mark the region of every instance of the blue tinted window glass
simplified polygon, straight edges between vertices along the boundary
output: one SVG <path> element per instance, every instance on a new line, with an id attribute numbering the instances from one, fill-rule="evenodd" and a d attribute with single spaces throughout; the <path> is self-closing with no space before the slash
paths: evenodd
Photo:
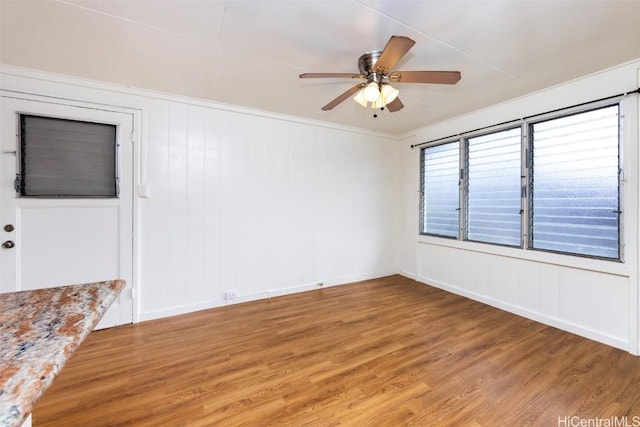
<path id="1" fill-rule="evenodd" d="M 423 185 L 422 198 L 422 220 L 421 233 L 432 234 L 451 237 L 458 237 L 459 220 L 459 141 L 448 143 L 423 149 L 422 156 L 423 161 L 422 170 L 423 174 L 422 181 Z"/>
<path id="2" fill-rule="evenodd" d="M 521 128 L 515 128 L 468 139 L 468 185 L 467 208 L 467 239 L 475 241 L 517 246 L 521 246 L 521 161 Z"/>
<path id="3" fill-rule="evenodd" d="M 532 158 L 532 235 L 531 244 L 533 248 L 615 259 L 619 259 L 619 106 L 615 105 L 586 112 L 533 124 Z"/>

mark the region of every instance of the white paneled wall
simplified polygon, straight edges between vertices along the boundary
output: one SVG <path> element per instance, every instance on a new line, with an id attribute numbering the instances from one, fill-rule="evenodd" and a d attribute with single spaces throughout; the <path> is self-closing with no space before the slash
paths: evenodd
<path id="1" fill-rule="evenodd" d="M 419 150 L 411 145 L 522 117 L 634 90 L 640 81 L 640 60 L 610 70 L 445 122 L 418 130 L 401 141 L 399 182 L 400 220 L 398 267 L 401 273 L 427 283 L 578 334 L 639 354 L 638 248 L 639 160 L 638 100 L 630 96 L 625 103 L 625 120 L 623 148 L 625 179 L 623 194 L 625 263 L 604 261 L 425 236 L 418 235 L 419 199 Z"/>
<path id="2" fill-rule="evenodd" d="M 483 252 L 471 251 L 434 244 L 419 243 L 418 250 L 419 280 L 551 325 L 579 333 L 621 348 L 627 348 L 629 337 L 629 280 L 627 276 L 593 271 L 531 260 L 500 256 Z"/>
<path id="3" fill-rule="evenodd" d="M 420 168 L 419 161 L 419 156 L 415 156 L 416 150 L 406 148 L 416 143 L 415 134 L 402 140 L 400 144 L 399 161 L 400 166 L 398 195 L 400 212 L 398 216 L 398 267 L 400 273 L 415 279 L 417 270 L 417 238 L 419 227 L 417 213 L 419 209 L 419 172 Z"/>
<path id="4" fill-rule="evenodd" d="M 146 318 L 223 304 L 225 290 L 236 290 L 241 300 L 263 298 L 282 292 L 313 288 L 318 281 L 328 285 L 392 273 L 395 269 L 394 223 L 395 219 L 396 148 L 392 139 L 364 133 L 316 126 L 297 122 L 168 101 L 157 100 L 149 106 L 149 198 L 148 203 L 149 239 L 148 278 L 142 282 L 141 318 Z"/>
<path id="5" fill-rule="evenodd" d="M 389 136 L 209 103 L 8 67 L 3 67 L 2 84 L 3 90 L 95 103 L 98 108 L 108 104 L 137 110 L 140 121 L 136 141 L 136 226 L 137 319 L 144 320 L 226 304 L 225 291 L 232 290 L 238 294 L 237 302 L 317 288 L 318 281 L 327 286 L 395 273 L 397 269 L 396 255 L 397 205 L 397 140 Z"/>
<path id="6" fill-rule="evenodd" d="M 26 70 L 3 67 L 0 86 L 9 91 L 133 109 L 137 111 L 135 190 L 135 203 L 137 320 L 145 320 L 225 304 L 224 291 L 235 290 L 241 301 L 316 288 L 318 281 L 328 286 L 396 272 L 502 308 L 639 354 L 638 343 L 638 190 L 638 120 L 625 132 L 625 264 L 418 236 L 419 149 L 410 149 L 409 145 L 606 96 L 638 87 L 640 62 L 636 62 L 405 135 L 402 139 L 275 115 Z"/>

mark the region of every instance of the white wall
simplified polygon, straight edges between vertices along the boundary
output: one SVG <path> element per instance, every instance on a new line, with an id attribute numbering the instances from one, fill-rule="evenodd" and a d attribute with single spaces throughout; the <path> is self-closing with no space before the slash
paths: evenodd
<path id="1" fill-rule="evenodd" d="M 329 285 L 388 274 L 395 271 L 395 250 L 393 230 L 396 176 L 395 148 L 393 140 L 368 134 L 173 102 L 155 101 L 147 105 L 149 130 L 149 161 L 148 240 L 147 275 L 142 284 L 142 317 L 189 308 L 221 304 L 226 289 L 236 290 L 242 299 L 264 298 L 285 289 L 307 289 L 319 282 Z"/>
<path id="2" fill-rule="evenodd" d="M 241 301 L 314 288 L 320 280 L 326 286 L 399 272 L 407 276 L 630 351 L 638 354 L 638 202 L 638 120 L 625 133 L 625 167 L 627 171 L 624 224 L 626 260 L 624 264 L 418 236 L 419 149 L 410 149 L 409 145 L 618 93 L 638 87 L 640 61 L 429 127 L 397 138 L 271 114 L 10 67 L 0 67 L 0 87 L 5 90 L 135 109 L 137 114 L 135 189 L 137 319 L 144 320 L 225 304 L 224 291 L 237 290 Z"/>
<path id="3" fill-rule="evenodd" d="M 389 136 L 211 103 L 3 66 L 1 84 L 3 90 L 95 103 L 98 108 L 109 105 L 136 109 L 140 118 L 136 135 L 135 203 L 137 319 L 144 320 L 225 304 L 225 290 L 235 290 L 239 296 L 236 302 L 315 288 L 320 281 L 327 286 L 395 273 L 397 269 L 395 236 L 397 220 L 397 140 Z"/>
<path id="4" fill-rule="evenodd" d="M 633 90 L 638 87 L 640 60 L 610 70 L 451 120 L 417 130 L 402 139 L 400 153 L 399 193 L 401 230 L 399 234 L 399 269 L 401 273 L 421 281 L 635 353 L 640 353 L 638 346 L 638 190 L 638 96 L 627 98 L 623 148 L 626 179 L 624 191 L 624 263 L 611 262 L 468 242 L 418 235 L 419 191 L 419 148 L 410 149 L 411 145 L 503 122 Z"/>

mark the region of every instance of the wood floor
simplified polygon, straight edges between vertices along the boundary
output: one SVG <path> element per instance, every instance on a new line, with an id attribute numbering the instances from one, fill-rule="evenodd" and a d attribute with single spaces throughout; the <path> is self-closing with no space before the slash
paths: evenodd
<path id="1" fill-rule="evenodd" d="M 625 420 L 630 425 L 640 425 L 640 359 L 627 353 L 398 276 L 224 307 L 175 317 L 93 332 L 61 373 L 34 411 L 34 426 L 154 426 L 522 426 L 621 425 L 625 424 L 574 424 L 595 419 Z"/>

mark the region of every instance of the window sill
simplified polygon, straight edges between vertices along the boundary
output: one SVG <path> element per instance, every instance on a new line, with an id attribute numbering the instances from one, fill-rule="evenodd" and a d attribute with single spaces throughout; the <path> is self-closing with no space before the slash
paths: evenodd
<path id="1" fill-rule="evenodd" d="M 614 260 L 610 261 L 598 259 L 553 253 L 535 250 L 531 250 L 466 241 L 456 240 L 423 235 L 418 235 L 418 244 L 424 244 L 480 253 L 511 258 L 572 268 L 628 277 L 630 276 L 629 267 L 623 262 Z"/>

